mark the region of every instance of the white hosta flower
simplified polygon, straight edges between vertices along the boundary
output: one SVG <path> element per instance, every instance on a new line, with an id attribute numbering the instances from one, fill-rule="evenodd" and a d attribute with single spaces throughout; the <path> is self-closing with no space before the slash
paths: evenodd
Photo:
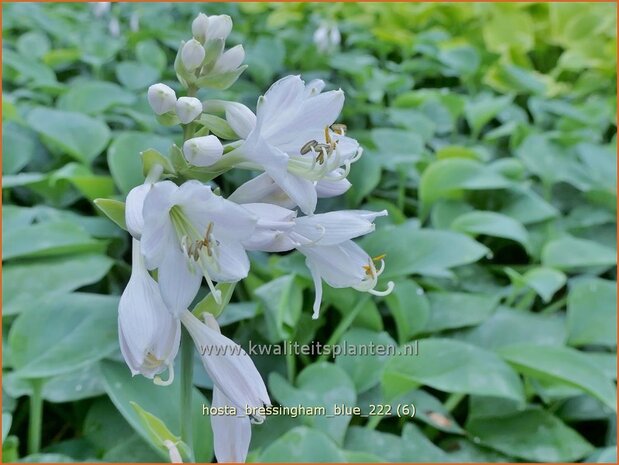
<path id="1" fill-rule="evenodd" d="M 211 415 L 211 424 L 213 432 L 213 436 L 214 450 L 218 463 L 245 463 L 251 439 L 251 422 L 248 416 L 218 415 Z M 213 391 L 212 408 L 220 408 L 233 405 L 232 403 L 218 387 L 214 387 Z"/>
<path id="2" fill-rule="evenodd" d="M 218 100 L 208 100 L 203 103 L 204 112 L 225 112 L 225 116 L 226 120 L 235 133 L 244 140 L 250 133 L 256 125 L 256 115 L 246 106 L 237 102 Z"/>
<path id="3" fill-rule="evenodd" d="M 394 284 L 389 281 L 387 291 L 376 291 L 377 280 L 384 268 L 383 257 L 372 258 L 351 240 L 374 231 L 374 220 L 378 217 L 387 215 L 387 211 L 375 212 L 359 210 L 338 211 L 295 218 L 291 215 L 286 216 L 285 212 L 294 212 L 278 207 L 280 212 L 274 207 L 268 210 L 260 204 L 243 205 L 270 221 L 259 221 L 253 236 L 243 243 L 248 250 L 259 250 L 273 252 L 281 252 L 295 248 L 306 256 L 306 263 L 313 277 L 316 293 L 313 318 L 318 318 L 322 295 L 322 279 L 335 288 L 349 287 L 376 295 L 387 295 L 393 290 Z M 376 270 L 375 261 L 381 261 L 380 269 Z"/>
<path id="4" fill-rule="evenodd" d="M 192 97 L 180 97 L 176 102 L 175 109 L 176 107 L 176 113 L 181 123 L 186 124 L 190 123 L 196 119 L 201 114 L 203 109 L 202 104 L 198 98 Z"/>
<path id="5" fill-rule="evenodd" d="M 178 315 L 189 306 L 195 296 L 204 277 L 215 299 L 220 302 L 220 291 L 215 289 L 213 282 L 235 282 L 247 277 L 250 264 L 245 250 L 241 243 L 250 237 L 255 228 L 257 219 L 244 208 L 213 193 L 209 187 L 197 181 L 187 181 L 179 187 L 170 181 L 163 181 L 153 185 L 145 199 L 143 208 L 144 224 L 142 235 L 142 247 L 148 269 L 158 269 L 158 280 L 163 300 L 173 314 Z"/>
<path id="6" fill-rule="evenodd" d="M 183 153 L 187 161 L 194 166 L 205 167 L 209 166 L 217 162 L 223 156 L 223 146 L 218 138 L 212 134 L 207 136 L 197 137 L 187 140 L 183 145 Z"/>
<path id="7" fill-rule="evenodd" d="M 145 198 L 153 184 L 158 181 L 163 171 L 163 167 L 157 163 L 150 171 L 143 184 L 135 187 L 128 193 L 125 203 L 125 221 L 127 229 L 134 238 L 139 240 L 141 237 L 144 221 L 142 212 Z"/>
<path id="8" fill-rule="evenodd" d="M 337 179 L 344 179 L 350 170 L 350 164 L 357 160 L 361 153 L 358 142 L 343 135 L 345 128 L 334 123 L 342 108 L 345 96 L 341 90 L 320 93 L 324 84 L 320 81 L 313 81 L 306 86 L 299 76 L 288 76 L 276 82 L 259 100 L 255 126 L 242 145 L 233 152 L 246 160 L 249 168 L 262 168 L 305 214 L 313 213 L 318 199 L 314 183 L 328 176 L 333 177 L 339 167 L 344 166 L 344 170 Z"/>
<path id="9" fill-rule="evenodd" d="M 162 115 L 175 109 L 177 101 L 176 95 L 174 90 L 168 86 L 162 83 L 150 85 L 147 95 L 149 104 L 153 110 L 157 115 Z"/>
<path id="10" fill-rule="evenodd" d="M 111 2 L 94 2 L 90 5 L 92 5 L 93 12 L 95 16 L 97 18 L 101 17 L 109 12 L 111 8 Z"/>
<path id="11" fill-rule="evenodd" d="M 245 58 L 245 53 L 244 49 L 242 45 L 238 45 L 223 53 L 216 61 L 212 71 L 214 73 L 224 73 L 233 71 L 237 69 L 243 62 Z"/>
<path id="12" fill-rule="evenodd" d="M 118 321 L 120 346 L 122 354 L 133 375 L 140 373 L 147 378 L 151 378 L 168 368 L 171 379 L 165 382 L 155 377 L 155 382 L 159 384 L 170 384 L 173 377 L 172 363 L 178 351 L 180 339 L 180 321 L 171 315 L 162 299 L 157 282 L 150 276 L 144 264 L 140 249 L 140 242 L 133 238 L 132 245 L 132 270 L 130 279 L 120 299 Z"/>
<path id="13" fill-rule="evenodd" d="M 120 23 L 117 17 L 113 16 L 115 17 L 110 18 L 110 20 L 108 24 L 108 30 L 109 34 L 113 37 L 118 37 L 120 34 Z"/>
<path id="14" fill-rule="evenodd" d="M 205 50 L 201 43 L 195 39 L 191 39 L 183 45 L 181 53 L 181 58 L 183 65 L 187 71 L 193 71 L 199 67 L 202 63 L 205 57 Z"/>
<path id="15" fill-rule="evenodd" d="M 313 36 L 313 40 L 317 47 L 321 52 L 327 52 L 335 48 L 339 45 L 341 40 L 341 36 L 339 30 L 335 25 L 331 24 L 323 23 L 316 29 Z"/>
<path id="16" fill-rule="evenodd" d="M 260 374 L 248 354 L 236 343 L 220 333 L 217 323 L 211 314 L 205 313 L 206 324 L 201 321 L 190 312 L 186 310 L 181 313 L 181 320 L 194 342 L 201 356 L 202 362 L 214 384 L 241 413 L 245 412 L 247 407 L 254 409 L 271 404 L 264 382 Z M 257 422 L 263 421 L 264 417 L 257 412 L 252 418 Z"/>
<path id="17" fill-rule="evenodd" d="M 202 13 L 200 13 L 194 20 L 192 23 L 192 35 L 198 40 L 203 43 L 208 40 L 219 39 L 226 40 L 232 29 L 232 19 L 227 15 L 216 15 L 208 16 Z"/>

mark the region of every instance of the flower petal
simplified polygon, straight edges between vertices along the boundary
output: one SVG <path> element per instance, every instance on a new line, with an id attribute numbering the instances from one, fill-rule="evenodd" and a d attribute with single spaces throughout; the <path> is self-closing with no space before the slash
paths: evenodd
<path id="1" fill-rule="evenodd" d="M 211 422 L 213 433 L 213 439 L 215 455 L 219 463 L 244 463 L 246 459 L 251 439 L 251 423 L 248 416 L 241 416 L 241 412 L 238 412 L 236 416 L 230 415 L 211 415 Z M 213 393 L 212 408 L 220 408 L 234 405 L 216 385 L 213 389 Z"/>
<path id="2" fill-rule="evenodd" d="M 357 286 L 362 282 L 365 276 L 364 266 L 368 264 L 371 260 L 368 254 L 360 247 L 352 241 L 347 241 L 337 245 L 325 246 L 304 246 L 298 247 L 299 251 L 304 254 L 311 263 L 311 267 L 314 267 L 324 281 L 334 288 L 341 288 Z"/>
<path id="3" fill-rule="evenodd" d="M 202 274 L 199 269 L 196 263 L 192 262 L 183 252 L 180 248 L 178 243 L 168 249 L 162 262 L 158 269 L 158 278 L 161 295 L 170 312 L 175 316 L 179 318 L 181 312 L 188 308 L 198 292 L 202 278 Z"/>
<path id="4" fill-rule="evenodd" d="M 149 192 L 145 197 L 143 209 L 144 225 L 141 241 L 142 252 L 144 255 L 146 264 L 149 269 L 153 269 L 159 266 L 163 259 L 168 248 L 175 246 L 177 242 L 169 214 L 170 209 L 172 205 L 172 196 L 178 188 L 175 184 L 169 181 L 163 181 L 153 185 Z"/>
<path id="5" fill-rule="evenodd" d="M 297 218 L 294 231 L 311 241 L 323 246 L 335 245 L 343 242 L 369 233 L 374 231 L 375 227 L 373 223 L 376 217 L 388 215 L 386 210 L 378 212 L 356 210 L 346 210 L 344 211 L 336 211 Z"/>
<path id="6" fill-rule="evenodd" d="M 128 193 L 125 204 L 125 220 L 128 230 L 133 237 L 137 239 L 140 239 L 144 225 L 144 219 L 142 211 L 144 205 L 144 201 L 151 188 L 151 184 L 143 184 L 135 187 Z"/>

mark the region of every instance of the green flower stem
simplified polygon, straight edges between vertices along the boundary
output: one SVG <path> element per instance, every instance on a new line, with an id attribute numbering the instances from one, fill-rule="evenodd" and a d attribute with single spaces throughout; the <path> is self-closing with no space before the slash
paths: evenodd
<path id="1" fill-rule="evenodd" d="M 29 426 L 28 437 L 28 454 L 35 454 L 39 452 L 41 444 L 42 422 L 42 409 L 43 405 L 42 390 L 44 382 L 42 379 L 31 379 L 32 392 L 30 399 Z"/>
<path id="2" fill-rule="evenodd" d="M 456 393 L 452 393 L 446 400 L 444 404 L 445 409 L 450 412 L 454 410 L 460 402 L 464 399 L 465 395 L 466 394 Z"/>
<path id="3" fill-rule="evenodd" d="M 181 365 L 180 414 L 181 438 L 188 447 L 193 450 L 192 443 L 192 413 L 191 415 L 192 403 L 193 375 L 193 342 L 187 330 L 183 327 L 181 341 Z"/>

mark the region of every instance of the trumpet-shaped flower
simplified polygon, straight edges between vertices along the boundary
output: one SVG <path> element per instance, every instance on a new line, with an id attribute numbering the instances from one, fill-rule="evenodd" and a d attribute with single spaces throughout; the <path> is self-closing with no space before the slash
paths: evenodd
<path id="1" fill-rule="evenodd" d="M 145 266 L 140 249 L 140 241 L 133 239 L 132 248 L 132 270 L 130 279 L 119 301 L 118 325 L 120 346 L 122 354 L 133 375 L 140 373 L 147 378 L 151 378 L 168 368 L 170 376 L 173 377 L 172 363 L 178 351 L 180 338 L 180 321 L 171 315 L 163 301 L 157 283 L 149 274 Z M 163 382 L 156 378 L 157 384 L 167 384 L 172 381 Z"/>
<path id="2" fill-rule="evenodd" d="M 263 169 L 272 179 L 305 214 L 314 213 L 317 201 L 316 182 L 328 177 L 333 181 L 345 178 L 350 168 L 350 164 L 357 160 L 361 153 L 358 142 L 344 135 L 345 129 L 343 125 L 334 125 L 335 120 L 340 113 L 344 102 L 344 93 L 340 90 L 321 93 L 324 86 L 323 81 L 312 81 L 307 85 L 297 76 L 288 76 L 274 83 L 263 97 L 259 99 L 256 117 L 256 124 L 241 146 L 232 152 L 243 157 L 248 167 Z M 344 166 L 344 171 L 338 172 L 340 166 Z"/>
<path id="3" fill-rule="evenodd" d="M 390 281 L 386 291 L 375 290 L 380 275 L 384 268 L 383 256 L 373 259 L 360 247 L 350 240 L 375 231 L 374 221 L 377 217 L 386 215 L 387 211 L 375 212 L 358 210 L 338 211 L 295 218 L 293 211 L 271 205 L 267 207 L 262 204 L 248 204 L 243 206 L 263 218 L 259 221 L 253 236 L 243 243 L 248 250 L 259 250 L 273 252 L 280 252 L 297 248 L 306 258 L 306 263 L 312 275 L 315 286 L 314 318 L 318 318 L 322 295 L 322 279 L 334 288 L 352 287 L 357 290 L 378 295 L 386 295 L 392 291 L 394 284 Z M 379 270 L 375 265 L 376 260 L 381 263 Z"/>
<path id="4" fill-rule="evenodd" d="M 211 424 L 213 432 L 214 452 L 219 463 L 244 463 L 246 459 L 251 439 L 251 422 L 248 416 L 218 415 L 211 415 Z M 215 386 L 213 390 L 213 394 L 212 407 L 219 408 L 233 405 L 232 403 L 219 388 Z"/>
<path id="5" fill-rule="evenodd" d="M 237 344 L 220 333 L 218 324 L 211 314 L 205 313 L 205 324 L 186 309 L 180 316 L 181 320 L 194 342 L 201 356 L 202 362 L 214 384 L 224 395 L 230 403 L 243 413 L 249 408 L 252 413 L 253 420 L 261 423 L 264 419 L 256 409 L 271 404 L 264 381 L 247 353 Z"/>
<path id="6" fill-rule="evenodd" d="M 257 220 L 249 211 L 234 203 L 214 194 L 209 187 L 197 181 L 187 181 L 179 187 L 168 180 L 153 184 L 145 199 L 143 209 L 144 225 L 142 235 L 142 247 L 148 269 L 158 269 L 158 279 L 162 297 L 171 312 L 178 316 L 193 300 L 204 277 L 216 300 L 220 301 L 220 293 L 214 286 L 213 281 L 224 282 L 235 282 L 247 276 L 249 269 L 249 260 L 241 242 L 249 238 L 254 230 Z"/>

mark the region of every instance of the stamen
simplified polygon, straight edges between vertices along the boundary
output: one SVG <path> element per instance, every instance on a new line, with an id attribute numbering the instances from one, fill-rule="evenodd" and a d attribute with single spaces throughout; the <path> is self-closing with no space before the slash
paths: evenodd
<path id="1" fill-rule="evenodd" d="M 160 386 L 168 386 L 172 384 L 174 380 L 174 373 L 173 364 L 168 362 L 167 367 L 168 375 L 168 379 L 166 380 L 162 380 L 160 376 L 158 374 L 153 380 L 154 384 Z"/>
<path id="2" fill-rule="evenodd" d="M 368 290 L 369 293 L 376 296 L 384 296 L 388 295 L 392 292 L 395 287 L 395 285 L 393 281 L 389 281 L 387 287 L 387 289 L 383 291 L 378 291 L 374 289 L 372 289 Z"/>
<path id="3" fill-rule="evenodd" d="M 380 262 L 380 267 L 377 271 L 376 269 L 376 275 L 377 277 L 381 275 L 383 272 L 385 268 L 385 261 L 381 259 Z M 372 259 L 375 260 L 377 259 Z"/>
<path id="4" fill-rule="evenodd" d="M 372 258 L 373 261 L 382 261 L 386 256 L 386 254 L 382 254 L 378 256 Z"/>
<path id="5" fill-rule="evenodd" d="M 329 127 L 327 126 L 324 128 L 325 140 L 329 145 L 331 143 L 331 139 L 329 131 Z"/>

